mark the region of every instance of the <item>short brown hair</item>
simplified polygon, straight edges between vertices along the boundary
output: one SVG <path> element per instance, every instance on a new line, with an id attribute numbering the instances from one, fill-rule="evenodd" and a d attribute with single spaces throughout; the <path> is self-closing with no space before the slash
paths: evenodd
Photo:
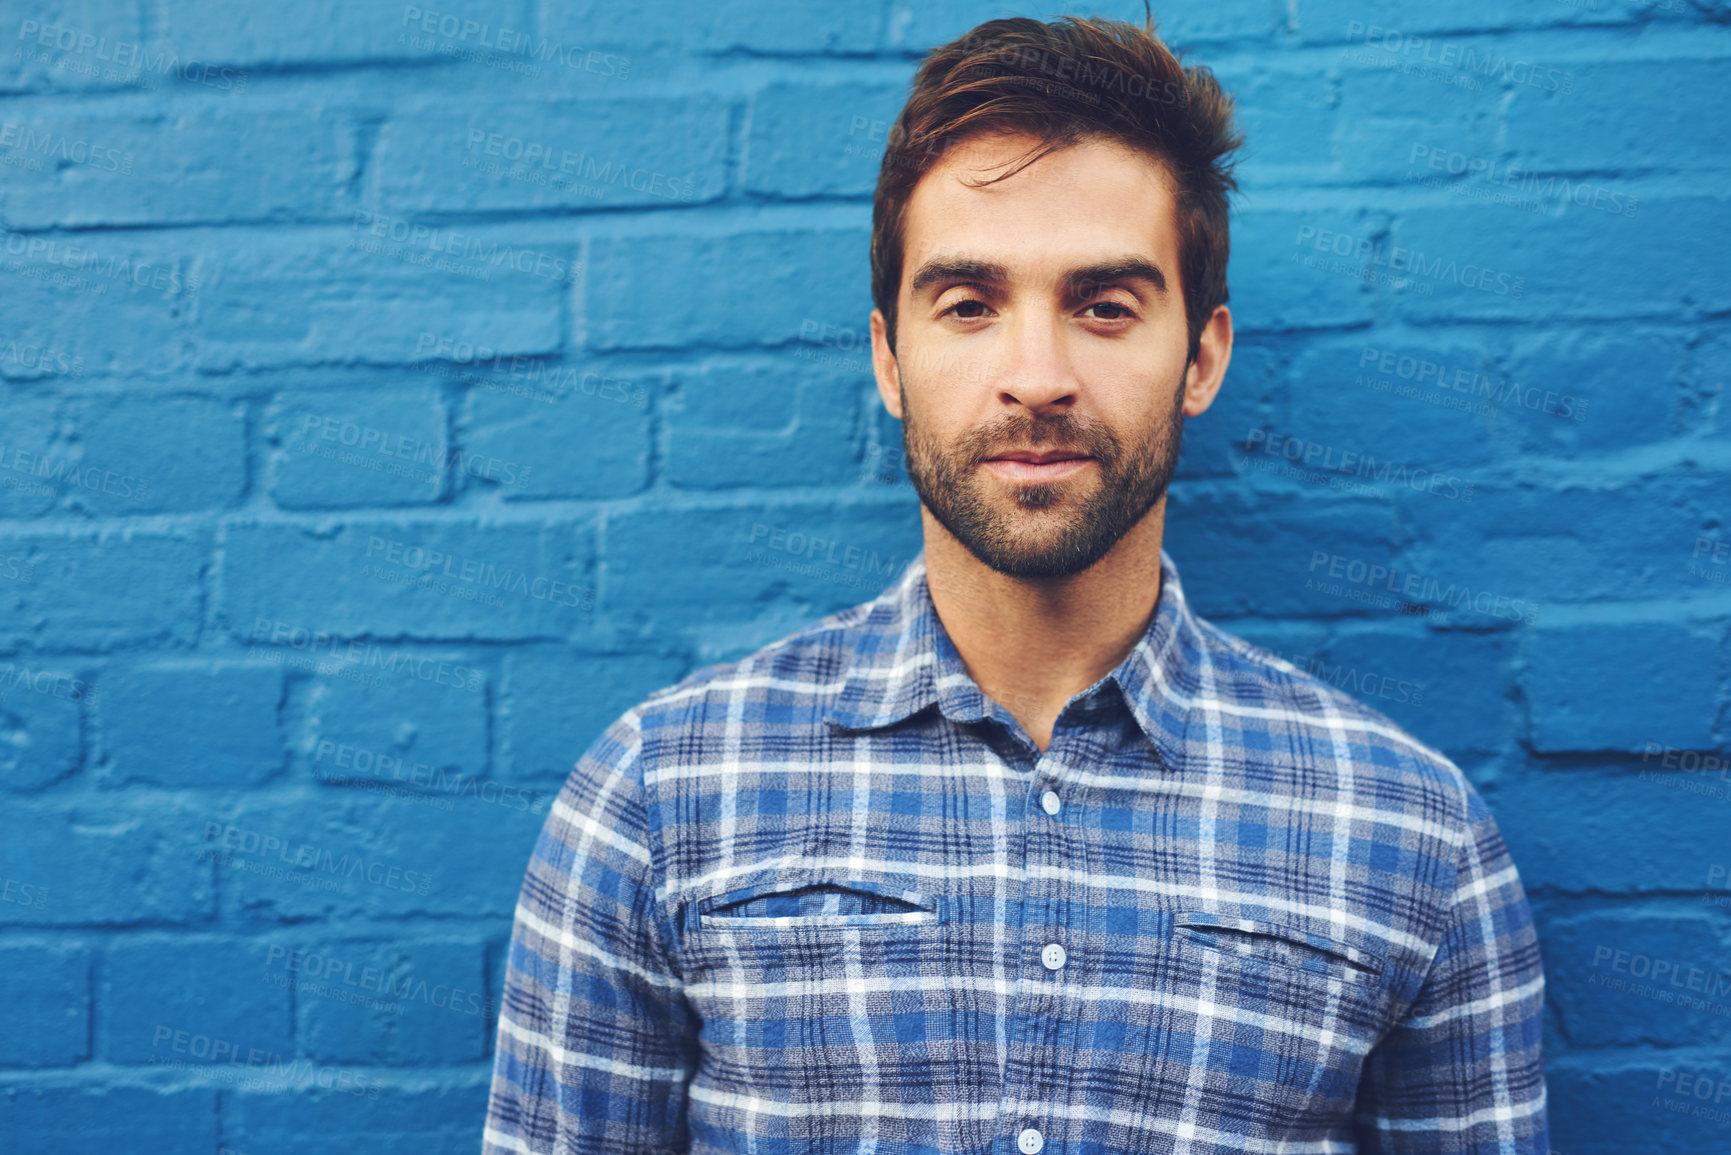
<path id="1" fill-rule="evenodd" d="M 897 300 L 903 271 L 906 205 L 919 181 L 954 146 L 982 131 L 1020 131 L 1041 141 L 994 181 L 1006 178 L 1054 150 L 1097 137 L 1125 143 L 1166 163 L 1175 181 L 1180 249 L 1179 275 L 1185 303 L 1191 359 L 1196 355 L 1202 328 L 1215 307 L 1227 300 L 1226 270 L 1229 252 L 1227 192 L 1236 188 L 1228 157 L 1243 141 L 1232 120 L 1233 102 L 1207 67 L 1186 67 L 1157 37 L 1151 17 L 1145 29 L 1119 20 L 1064 18 L 1048 23 L 1025 18 L 991 20 L 929 54 L 916 75 L 909 98 L 889 135 L 875 193 L 870 255 L 874 304 L 883 312 L 893 350 Z"/>

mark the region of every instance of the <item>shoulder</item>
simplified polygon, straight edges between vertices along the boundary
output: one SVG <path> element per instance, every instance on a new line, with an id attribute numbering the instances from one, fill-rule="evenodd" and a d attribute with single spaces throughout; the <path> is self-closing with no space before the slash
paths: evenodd
<path id="1" fill-rule="evenodd" d="M 1196 619 L 1202 659 L 1210 670 L 1211 696 L 1238 713 L 1245 731 L 1259 731 L 1275 756 L 1284 754 L 1290 770 L 1311 780 L 1310 787 L 1329 793 L 1348 793 L 1391 815 L 1404 814 L 1436 824 L 1450 841 L 1459 840 L 1482 806 L 1471 783 L 1452 760 L 1343 687 L 1364 691 L 1360 672 L 1339 667 L 1305 670 L 1202 619 Z"/>
<path id="2" fill-rule="evenodd" d="M 670 743 L 687 743 L 682 758 L 694 753 L 690 746 L 730 725 L 758 728 L 768 725 L 790 730 L 819 724 L 844 685 L 859 652 L 863 627 L 875 604 L 868 602 L 828 615 L 741 658 L 701 667 L 677 682 L 653 692 L 627 714 L 640 734 L 643 757 L 653 765 L 658 750 L 666 750 Z"/>

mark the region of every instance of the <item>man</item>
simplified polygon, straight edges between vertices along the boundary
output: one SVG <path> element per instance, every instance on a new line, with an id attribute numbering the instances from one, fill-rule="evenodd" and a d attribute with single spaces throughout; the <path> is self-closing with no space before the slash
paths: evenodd
<path id="1" fill-rule="evenodd" d="M 550 816 L 527 874 L 516 919 L 486 1139 L 488 1151 L 1033 1152 L 1545 1152 L 1547 1143 L 1539 1044 L 1542 980 L 1528 906 L 1491 815 L 1457 768 L 1370 709 L 1195 617 L 1160 541 L 1183 419 L 1204 412 L 1221 385 L 1233 343 L 1225 280 L 1232 105 L 1207 69 L 1184 69 L 1151 34 L 1115 22 L 1000 20 L 938 50 L 923 64 L 881 167 L 872 238 L 874 371 L 885 406 L 903 422 L 910 476 L 921 500 L 925 550 L 884 594 L 735 662 L 701 671 L 625 713 L 580 760 Z"/>

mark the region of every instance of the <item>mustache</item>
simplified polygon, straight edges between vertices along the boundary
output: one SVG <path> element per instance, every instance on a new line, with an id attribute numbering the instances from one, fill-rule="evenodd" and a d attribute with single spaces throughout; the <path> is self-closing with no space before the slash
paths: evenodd
<path id="1" fill-rule="evenodd" d="M 1067 414 L 1044 416 L 1015 413 L 994 420 L 970 431 L 961 438 L 956 447 L 956 454 L 974 466 L 1000 454 L 1021 449 L 1037 452 L 1058 451 L 1094 457 L 1105 467 L 1114 464 L 1121 452 L 1119 442 L 1103 424 Z"/>

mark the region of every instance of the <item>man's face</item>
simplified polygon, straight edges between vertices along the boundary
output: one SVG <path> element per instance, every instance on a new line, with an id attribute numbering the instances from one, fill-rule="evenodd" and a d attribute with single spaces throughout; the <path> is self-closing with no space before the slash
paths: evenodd
<path id="1" fill-rule="evenodd" d="M 1219 374 L 1205 390 L 1186 389 L 1187 329 L 1178 271 L 1175 200 L 1161 163 L 1117 144 L 1094 140 L 1053 152 L 1013 177 L 981 187 L 968 182 L 992 178 L 1036 143 L 1031 137 L 993 134 L 960 145 L 919 182 L 907 206 L 895 357 L 889 360 L 880 317 L 874 316 L 880 391 L 891 412 L 902 419 L 910 479 L 930 513 L 981 562 L 1006 575 L 1027 578 L 1068 576 L 1095 564 L 1162 499 L 1178 459 L 1183 416 L 1206 409 Z"/>

